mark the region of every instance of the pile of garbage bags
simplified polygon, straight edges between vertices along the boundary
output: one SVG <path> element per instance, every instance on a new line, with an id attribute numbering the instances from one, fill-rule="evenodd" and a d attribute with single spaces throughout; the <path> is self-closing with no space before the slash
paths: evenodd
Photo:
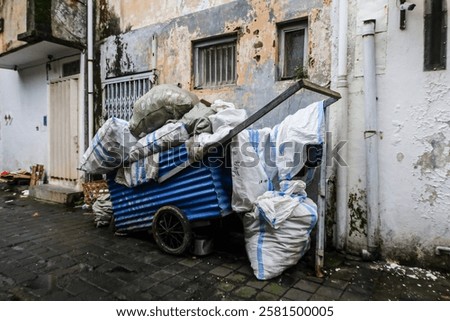
<path id="1" fill-rule="evenodd" d="M 106 174 L 117 170 L 116 179 L 117 183 L 132 187 L 157 179 L 158 173 L 159 153 L 185 143 L 192 159 L 199 159 L 204 148 L 226 136 L 232 128 L 246 119 L 247 115 L 245 109 L 236 109 L 232 103 L 217 100 L 209 107 L 200 101 L 196 95 L 177 86 L 169 84 L 155 86 L 134 104 L 132 117 L 129 122 L 114 117 L 107 120 L 103 126 L 97 132 L 88 149 L 83 156 L 80 169 L 91 174 Z"/>
<path id="2" fill-rule="evenodd" d="M 232 210 L 243 214 L 243 219 L 247 253 L 255 275 L 258 279 L 265 280 L 278 276 L 287 268 L 296 264 L 310 246 L 310 234 L 317 220 L 317 206 L 306 195 L 304 181 L 294 178 L 306 162 L 305 146 L 309 144 L 322 144 L 324 133 L 324 115 L 322 102 L 317 102 L 287 117 L 273 128 L 247 129 L 239 133 L 234 139 L 231 151 L 232 169 Z M 135 103 L 132 117 L 129 122 L 115 118 L 110 119 L 99 129 L 83 157 L 81 169 L 92 174 L 104 174 L 116 171 L 116 183 L 132 187 L 158 179 L 159 153 L 185 143 L 190 159 L 200 160 L 205 147 L 219 141 L 248 117 L 245 109 L 236 109 L 233 104 L 219 100 L 208 106 L 201 102 L 196 95 L 173 85 L 156 85 Z M 96 224 L 100 226 L 107 223 L 112 214 L 111 201 L 106 198 L 96 203 Z"/>

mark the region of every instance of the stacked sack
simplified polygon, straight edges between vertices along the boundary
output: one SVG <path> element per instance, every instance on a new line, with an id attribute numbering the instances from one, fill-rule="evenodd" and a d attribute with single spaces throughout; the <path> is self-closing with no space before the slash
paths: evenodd
<path id="1" fill-rule="evenodd" d="M 126 171 L 137 161 L 149 157 L 153 154 L 178 145 L 182 143 L 190 137 L 183 123 L 176 122 L 200 102 L 197 96 L 174 85 L 166 84 L 156 86 L 135 102 L 133 109 L 133 115 L 129 122 L 114 117 L 107 120 L 104 125 L 100 128 L 91 142 L 90 146 L 84 154 L 80 169 L 90 174 L 106 174 L 119 168 Z M 152 163 L 149 159 L 145 164 Z M 166 125 L 169 120 L 173 122 Z M 123 165 L 128 165 L 123 169 Z"/>
<path id="2" fill-rule="evenodd" d="M 117 170 L 116 179 L 117 183 L 131 187 L 139 185 L 152 180 L 156 180 L 158 176 L 159 153 L 180 145 L 186 143 L 191 158 L 199 157 L 204 148 L 224 137 L 233 128 L 247 117 L 245 110 L 235 108 L 233 104 L 218 99 L 209 107 L 199 101 L 197 96 L 174 85 L 166 84 L 156 86 L 134 103 L 133 114 L 129 122 L 115 118 L 108 119 L 104 125 L 100 128 L 83 157 L 81 169 L 91 174 L 105 174 Z"/>

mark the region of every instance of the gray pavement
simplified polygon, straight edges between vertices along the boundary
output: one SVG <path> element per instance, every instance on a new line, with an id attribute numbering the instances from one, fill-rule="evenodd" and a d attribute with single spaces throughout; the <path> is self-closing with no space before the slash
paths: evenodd
<path id="1" fill-rule="evenodd" d="M 214 253 L 205 257 L 197 257 L 187 254 L 183 256 L 172 256 L 162 253 L 147 232 L 129 236 L 116 236 L 110 228 L 96 228 L 93 223 L 93 215 L 83 210 L 45 203 L 22 197 L 9 186 L 0 183 L 0 300 L 242 300 L 294 300 L 299 301 L 358 300 L 450 300 L 450 276 L 447 272 L 430 271 L 383 262 L 363 262 L 358 259 L 331 252 L 326 254 L 325 278 L 317 278 L 314 274 L 312 250 L 297 264 L 278 277 L 269 281 L 258 281 L 254 276 L 245 253 L 242 233 L 237 230 L 225 230 L 218 242 Z"/>

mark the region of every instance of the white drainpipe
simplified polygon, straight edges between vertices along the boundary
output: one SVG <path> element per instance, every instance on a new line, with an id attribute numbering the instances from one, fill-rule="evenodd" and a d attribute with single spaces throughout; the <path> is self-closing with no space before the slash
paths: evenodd
<path id="1" fill-rule="evenodd" d="M 93 138 L 94 134 L 94 89 L 93 66 L 94 54 L 93 31 L 94 25 L 93 17 L 94 9 L 93 0 L 87 0 L 87 68 L 88 90 L 88 137 L 89 141 Z"/>
<path id="2" fill-rule="evenodd" d="M 79 102 L 80 109 L 79 111 L 78 126 L 78 130 L 79 136 L 78 141 L 79 163 L 81 164 L 83 154 L 86 148 L 85 137 L 86 130 L 85 125 L 86 102 L 84 93 L 85 89 L 85 77 L 80 77 L 80 86 L 82 89 L 83 94 L 80 93 Z M 86 69 L 86 55 L 85 51 L 81 54 L 80 65 L 80 70 L 84 72 Z"/>
<path id="3" fill-rule="evenodd" d="M 340 114 L 338 118 L 338 125 L 341 130 L 339 137 L 340 141 L 348 141 L 348 87 L 347 74 L 348 46 L 347 42 L 348 22 L 348 0 L 340 0 L 339 3 L 338 56 L 338 74 L 337 91 L 341 93 L 341 98 L 336 109 Z M 336 226 L 335 245 L 337 249 L 341 250 L 345 248 L 347 241 L 348 215 L 347 217 L 348 207 L 348 167 L 337 165 L 336 204 L 337 211 L 336 216 Z M 340 151 L 340 155 L 344 161 L 348 162 L 348 149 L 346 143 Z"/>
<path id="4" fill-rule="evenodd" d="M 368 255 L 372 255 L 378 247 L 379 209 L 379 199 L 378 138 L 377 113 L 377 96 L 376 73 L 375 48 L 375 20 L 365 20 L 363 28 L 364 64 L 364 85 L 365 107 L 365 129 L 364 136 L 366 148 L 366 174 L 367 212 L 367 251 L 370 253 L 362 253 Z"/>

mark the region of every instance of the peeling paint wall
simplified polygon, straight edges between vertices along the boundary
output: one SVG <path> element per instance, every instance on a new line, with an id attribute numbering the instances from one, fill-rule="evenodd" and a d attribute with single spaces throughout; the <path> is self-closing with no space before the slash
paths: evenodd
<path id="1" fill-rule="evenodd" d="M 0 6 L 0 18 L 4 18 L 4 31 L 0 35 L 0 54 L 13 49 L 21 46 L 26 43 L 17 40 L 17 35 L 26 31 L 27 25 L 26 15 L 27 9 L 27 0 L 4 0 L 2 6 Z"/>
<path id="2" fill-rule="evenodd" d="M 450 246 L 450 71 L 424 71 L 424 4 L 418 1 L 415 10 L 406 12 L 407 20 L 406 30 L 399 30 L 399 10 L 395 1 L 380 0 L 374 1 L 350 0 L 349 33 L 349 159 L 349 206 L 356 191 L 365 191 L 365 149 L 363 136 L 364 128 L 364 95 L 363 54 L 361 28 L 363 19 L 376 19 L 376 57 L 378 96 L 377 105 L 380 136 L 379 145 L 380 211 L 380 247 L 382 255 L 387 258 L 420 263 L 424 265 L 448 266 L 448 258 L 436 256 L 434 252 L 436 245 Z M 351 233 L 347 244 L 349 251 L 359 252 L 366 247 L 366 238 Z M 352 211 L 349 207 L 348 217 L 352 217 Z"/>
<path id="3" fill-rule="evenodd" d="M 309 18 L 309 54 L 308 73 L 311 80 L 320 84 L 327 84 L 331 78 L 330 1 L 304 1 L 300 2 L 292 0 L 274 1 L 263 0 L 181 1 L 168 2 L 154 1 L 146 2 L 146 6 L 139 2 L 101 0 L 103 15 L 109 14 L 120 18 L 120 32 L 101 40 L 100 50 L 101 54 L 101 79 L 151 70 L 151 39 L 154 33 L 158 41 L 157 58 L 158 83 L 181 83 L 184 88 L 192 90 L 200 97 L 210 101 L 222 99 L 234 102 L 238 107 L 247 109 L 252 112 L 260 108 L 292 84 L 292 81 L 276 81 L 278 46 L 277 23 L 300 18 Z M 236 33 L 238 37 L 237 82 L 236 86 L 199 90 L 193 90 L 192 71 L 192 41 L 229 33 Z M 286 102 L 275 112 L 260 122 L 259 126 L 270 126 L 280 121 L 289 113 L 293 113 L 299 105 L 306 105 L 322 97 L 313 94 L 297 95 Z"/>

